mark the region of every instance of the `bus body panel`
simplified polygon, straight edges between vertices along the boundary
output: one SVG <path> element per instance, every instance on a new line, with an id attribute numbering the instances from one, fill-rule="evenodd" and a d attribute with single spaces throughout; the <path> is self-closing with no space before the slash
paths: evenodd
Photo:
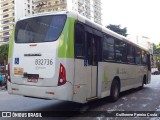
<path id="1" fill-rule="evenodd" d="M 144 76 L 147 75 L 146 66 L 136 65 L 131 65 L 115 63 L 107 62 L 99 62 L 98 67 L 98 78 L 97 86 L 93 88 L 92 87 L 92 78 L 90 74 L 92 73 L 91 71 L 91 67 L 88 67 L 84 66 L 84 60 L 79 60 L 75 59 L 75 80 L 74 85 L 75 85 L 73 89 L 74 89 L 73 101 L 82 103 L 86 103 L 88 99 L 93 97 L 92 94 L 92 89 L 97 90 L 97 98 L 103 98 L 110 95 L 111 84 L 115 77 L 119 77 L 120 81 L 121 87 L 120 91 L 122 92 L 126 90 L 139 87 L 142 85 L 143 79 Z"/>
<path id="2" fill-rule="evenodd" d="M 21 96 L 33 97 L 37 98 L 52 99 L 63 100 L 72 101 L 72 96 L 73 88 L 71 84 L 69 83 L 64 84 L 66 85 L 55 87 L 45 87 L 37 86 L 25 85 L 21 85 L 8 82 L 9 83 L 7 83 L 9 87 L 8 89 L 8 93 L 10 94 L 23 95 Z"/>
<path id="3" fill-rule="evenodd" d="M 98 98 L 103 98 L 110 95 L 110 88 L 112 80 L 109 81 L 110 78 L 113 79 L 113 74 L 109 74 L 109 77 L 108 75 L 107 77 L 108 74 L 106 74 L 106 71 L 108 73 L 108 70 L 109 69 L 103 69 L 105 68 L 104 65 L 106 63 L 102 62 L 99 62 L 98 67 L 98 96 L 97 94 Z"/>
<path id="4" fill-rule="evenodd" d="M 13 43 L 12 42 L 13 50 L 10 55 L 11 57 L 9 62 L 10 66 L 10 76 L 11 82 L 8 82 L 8 93 L 23 95 L 32 97 L 36 97 L 54 99 L 67 100 L 71 101 L 73 98 L 73 90 L 74 68 L 74 48 L 73 44 L 74 36 L 74 18 L 67 18 L 66 23 L 62 32 L 58 39 L 58 40 L 52 42 L 34 43 L 24 43 L 26 44 L 19 43 L 15 43 L 14 39 L 15 34 L 12 35 Z M 58 86 L 60 70 L 60 65 L 61 65 L 65 68 L 66 74 L 66 83 L 63 85 Z M 34 82 L 34 75 L 38 75 L 38 79 Z M 25 77 L 26 72 L 28 74 L 26 75 L 31 75 L 31 78 Z M 55 93 L 56 91 L 56 94 L 52 95 L 46 95 L 50 93 Z M 50 61 L 42 61 L 45 60 L 45 59 Z M 40 60 L 41 61 L 36 61 L 36 60 Z M 33 74 L 33 79 L 32 77 Z M 62 91 L 60 92 L 57 91 Z"/>
<path id="5" fill-rule="evenodd" d="M 52 42 L 54 43 L 40 43 L 33 47 L 31 45 L 33 44 L 14 44 L 14 48 L 13 51 L 14 51 L 11 69 L 11 74 L 12 78 L 11 78 L 13 83 L 22 84 L 31 84 L 31 82 L 27 82 L 27 79 L 29 78 L 24 78 L 24 74 L 38 74 L 39 76 L 39 81 L 36 83 L 33 82 L 33 84 L 43 86 L 43 85 L 48 86 L 57 86 L 57 81 L 58 79 L 57 74 L 59 71 L 60 70 L 55 68 L 59 68 L 59 63 L 56 59 L 57 49 L 56 50 L 57 42 Z M 49 79 L 44 81 L 46 82 L 43 83 L 44 79 Z M 49 83 L 46 81 L 50 81 Z M 51 46 L 53 47 L 48 47 Z M 54 80 L 51 80 L 52 79 Z M 47 83 L 49 84 L 46 84 Z"/>
<path id="6" fill-rule="evenodd" d="M 84 64 L 84 60 L 75 59 L 75 72 L 74 87 L 74 91 L 75 93 L 73 97 L 73 101 L 77 102 L 79 101 L 83 103 L 85 103 L 87 98 L 90 98 L 91 96 L 91 78 L 92 80 L 91 75 L 91 67 L 86 67 Z"/>
<path id="7" fill-rule="evenodd" d="M 111 85 L 112 82 L 115 77 L 118 77 L 120 80 L 121 90 L 120 88 L 121 92 L 129 89 L 140 87 L 142 85 L 143 79 L 144 76 L 147 75 L 147 66 L 135 65 L 130 65 L 124 64 L 120 63 L 122 64 L 117 63 L 103 62 L 102 65 L 103 66 L 102 69 L 103 73 L 102 71 L 102 95 L 103 93 L 103 92 L 110 91 Z"/>
<path id="8" fill-rule="evenodd" d="M 86 20 L 82 17 L 77 15 L 68 13 L 69 14 L 62 32 L 58 39 L 55 41 L 50 42 L 36 43 L 18 44 L 14 42 L 14 35 L 12 35 L 9 55 L 10 73 L 10 77 L 11 81 L 8 84 L 8 93 L 15 94 L 27 96 L 40 98 L 53 99 L 66 100 L 81 103 L 85 103 L 93 99 L 102 98 L 110 95 L 111 85 L 115 77 L 119 78 L 120 82 L 120 90 L 121 92 L 129 89 L 136 88 L 142 85 L 144 75 L 149 79 L 149 73 L 146 66 L 119 62 L 113 61 L 104 62 L 103 60 L 99 60 L 95 66 L 94 64 L 90 65 L 86 64 L 86 59 L 83 58 L 79 59 L 75 58 L 75 32 L 75 21 L 78 19 L 85 24 Z M 63 71 L 65 71 L 66 83 L 62 85 L 58 85 L 60 78 L 61 65 L 64 67 Z M 119 35 L 107 30 L 102 30 L 105 32 L 124 41 L 126 40 Z M 38 74 L 38 81 L 31 80 L 24 75 L 27 73 L 27 75 L 31 75 L 31 79 L 35 79 Z M 96 43 L 99 45 L 102 43 L 99 40 L 103 38 L 97 35 Z M 92 23 L 94 25 L 91 27 L 96 27 L 96 24 Z M 97 46 L 97 51 L 101 47 Z M 97 25 L 99 28 L 101 27 Z"/>

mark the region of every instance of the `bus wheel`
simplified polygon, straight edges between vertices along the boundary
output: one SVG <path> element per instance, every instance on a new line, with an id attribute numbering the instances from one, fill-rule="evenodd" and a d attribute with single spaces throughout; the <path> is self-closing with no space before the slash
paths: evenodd
<path id="1" fill-rule="evenodd" d="M 146 81 L 146 76 L 144 76 L 143 79 L 142 84 L 139 88 L 139 89 L 143 89 L 144 87 L 144 85 Z"/>
<path id="2" fill-rule="evenodd" d="M 110 97 L 111 102 L 114 102 L 118 100 L 120 92 L 120 85 L 118 81 L 119 80 L 114 79 L 111 86 Z"/>

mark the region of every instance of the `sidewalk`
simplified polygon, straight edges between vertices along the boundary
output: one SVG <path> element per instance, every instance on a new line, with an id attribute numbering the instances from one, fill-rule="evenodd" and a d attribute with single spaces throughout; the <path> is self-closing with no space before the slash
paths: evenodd
<path id="1" fill-rule="evenodd" d="M 0 91 L 5 90 L 6 90 L 5 86 L 0 86 Z"/>

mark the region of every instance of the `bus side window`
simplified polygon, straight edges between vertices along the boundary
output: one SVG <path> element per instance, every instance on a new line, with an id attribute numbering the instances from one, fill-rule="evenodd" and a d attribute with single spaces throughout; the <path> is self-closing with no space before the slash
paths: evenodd
<path id="1" fill-rule="evenodd" d="M 85 37 L 84 26 L 82 24 L 78 23 L 76 23 L 75 26 L 75 58 L 84 58 L 84 43 Z"/>
<path id="2" fill-rule="evenodd" d="M 85 43 L 86 45 L 86 51 L 87 55 L 86 56 L 88 61 L 88 65 L 92 65 L 94 66 L 98 65 L 98 61 L 101 61 L 102 59 L 102 52 L 101 48 L 102 50 L 101 43 L 101 39 L 103 39 L 99 36 L 98 36 L 96 31 L 95 31 L 91 33 L 91 32 L 93 29 L 89 27 L 88 28 L 86 32 L 85 31 L 86 37 Z"/>
<path id="3" fill-rule="evenodd" d="M 122 41 L 118 40 L 116 40 L 115 43 L 115 53 L 116 61 L 119 62 L 126 62 L 127 61 L 126 58 L 127 58 L 126 53 L 126 43 Z"/>
<path id="4" fill-rule="evenodd" d="M 147 64 L 147 54 L 143 49 L 142 54 L 142 64 L 145 65 Z"/>
<path id="5" fill-rule="evenodd" d="M 103 60 L 106 61 L 113 61 L 114 59 L 114 38 L 110 36 L 106 35 L 104 36 L 103 45 Z"/>
<path id="6" fill-rule="evenodd" d="M 141 64 L 141 51 L 142 53 L 141 49 L 140 49 L 136 47 L 135 54 L 136 65 L 137 64 Z"/>
<path id="7" fill-rule="evenodd" d="M 128 44 L 127 47 L 127 62 L 130 63 L 135 63 L 135 47 L 134 47 L 130 44 Z"/>
<path id="8" fill-rule="evenodd" d="M 91 33 L 86 32 L 87 37 L 86 38 L 87 49 L 87 53 L 88 65 L 92 65 L 93 59 L 93 57 L 92 59 L 93 54 L 92 41 L 94 41 L 94 39 Z"/>

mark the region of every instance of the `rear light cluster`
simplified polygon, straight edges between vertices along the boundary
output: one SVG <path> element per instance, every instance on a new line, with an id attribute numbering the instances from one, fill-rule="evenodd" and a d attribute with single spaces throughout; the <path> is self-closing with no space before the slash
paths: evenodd
<path id="1" fill-rule="evenodd" d="M 10 77 L 10 64 L 8 64 L 8 71 L 7 69 L 8 75 L 8 81 L 11 82 Z"/>
<path id="2" fill-rule="evenodd" d="M 60 64 L 59 77 L 58 82 L 58 86 L 64 85 L 67 81 L 66 78 L 66 72 L 65 67 L 61 64 Z"/>

